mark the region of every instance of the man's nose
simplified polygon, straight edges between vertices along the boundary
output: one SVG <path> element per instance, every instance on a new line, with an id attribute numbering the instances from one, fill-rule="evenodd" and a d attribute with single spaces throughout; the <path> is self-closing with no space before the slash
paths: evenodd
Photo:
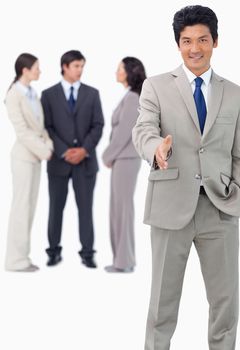
<path id="1" fill-rule="evenodd" d="M 199 43 L 197 42 L 192 42 L 191 48 L 191 52 L 195 53 L 199 52 L 200 48 L 199 50 Z"/>

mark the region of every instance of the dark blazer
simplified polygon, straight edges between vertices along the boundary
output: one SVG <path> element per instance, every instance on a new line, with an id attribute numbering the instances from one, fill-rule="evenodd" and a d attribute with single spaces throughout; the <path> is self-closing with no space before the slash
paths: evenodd
<path id="1" fill-rule="evenodd" d="M 104 123 L 102 109 L 98 91 L 96 89 L 81 83 L 75 107 L 73 112 L 71 112 L 62 87 L 61 82 L 41 92 L 43 97 L 41 98 L 45 119 L 45 126 L 48 131 L 50 136 L 54 143 L 54 153 L 52 159 L 48 162 L 47 169 L 49 174 L 63 176 L 67 176 L 70 172 L 73 166 L 64 160 L 63 155 L 67 149 L 75 146 L 80 147 L 84 147 L 87 151 L 89 156 L 85 158 L 82 163 L 87 175 L 94 175 L 98 170 L 98 166 L 95 149 L 101 137 Z"/>

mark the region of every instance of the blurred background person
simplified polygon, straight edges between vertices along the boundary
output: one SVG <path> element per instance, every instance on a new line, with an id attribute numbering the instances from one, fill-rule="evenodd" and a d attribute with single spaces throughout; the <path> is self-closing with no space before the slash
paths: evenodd
<path id="1" fill-rule="evenodd" d="M 69 182 L 72 182 L 74 192 L 78 211 L 79 231 L 79 237 L 81 248 L 79 252 L 82 264 L 89 268 L 96 268 L 97 266 L 94 256 L 95 252 L 94 245 L 94 230 L 92 212 L 94 190 L 98 171 L 98 163 L 96 153 L 96 147 L 102 135 L 102 130 L 104 125 L 104 121 L 99 93 L 97 89 L 83 83 L 81 79 L 86 60 L 82 53 L 77 50 L 70 50 L 62 55 L 60 62 L 62 78 L 60 82 L 43 91 L 42 96 L 42 103 L 44 111 L 46 127 L 54 143 L 54 153 L 52 158 L 47 165 L 49 188 L 49 199 L 50 203 L 49 207 L 48 236 L 49 246 L 46 250 L 48 257 L 47 266 L 54 266 L 58 264 L 62 261 L 62 250 L 61 241 L 63 213 L 67 198 Z M 72 230 L 70 226 L 69 231 Z"/>
<path id="2" fill-rule="evenodd" d="M 138 115 L 139 96 L 142 88 L 142 84 L 146 77 L 145 69 L 141 61 L 134 57 L 125 57 L 119 64 L 116 74 L 116 79 L 126 88 L 126 93 L 113 113 L 112 120 L 112 129 L 109 144 L 102 156 L 104 164 L 111 169 L 110 219 L 110 236 L 113 255 L 113 264 L 105 267 L 106 272 L 133 272 L 135 264 L 134 220 L 134 202 L 133 198 L 136 185 L 137 177 L 140 167 L 141 161 L 132 143 L 132 129 L 136 122 Z"/>
<path id="3" fill-rule="evenodd" d="M 16 76 L 7 93 L 5 101 L 9 118 L 13 125 L 16 135 L 16 141 L 11 152 L 11 164 L 13 187 L 13 195 L 10 214 L 8 230 L 7 248 L 5 266 L 7 270 L 16 271 L 33 272 L 38 270 L 38 267 L 32 263 L 29 256 L 30 250 L 30 235 L 38 194 L 40 180 L 41 160 L 50 159 L 53 148 L 53 144 L 43 126 L 43 113 L 41 104 L 34 89 L 30 85 L 31 81 L 38 80 L 40 75 L 39 62 L 36 57 L 28 53 L 23 53 L 17 59 L 15 63 L 15 68 Z"/>

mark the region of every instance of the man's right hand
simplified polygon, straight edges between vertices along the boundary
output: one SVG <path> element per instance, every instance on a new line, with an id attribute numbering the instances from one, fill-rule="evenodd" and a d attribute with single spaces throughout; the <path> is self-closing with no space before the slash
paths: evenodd
<path id="1" fill-rule="evenodd" d="M 72 148 L 69 148 L 64 154 L 64 160 L 73 165 L 79 164 L 86 156 L 87 152 L 86 151 L 83 147 L 76 147 Z"/>
<path id="2" fill-rule="evenodd" d="M 165 137 L 161 143 L 157 148 L 155 152 L 155 157 L 157 164 L 160 169 L 167 169 L 168 167 L 168 163 L 166 160 L 168 156 L 168 154 L 172 146 L 172 137 L 173 136 L 169 135 Z"/>

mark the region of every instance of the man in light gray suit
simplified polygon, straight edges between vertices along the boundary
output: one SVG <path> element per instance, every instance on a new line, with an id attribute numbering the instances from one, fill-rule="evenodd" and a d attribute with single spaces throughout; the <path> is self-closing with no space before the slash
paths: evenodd
<path id="1" fill-rule="evenodd" d="M 210 61 L 213 49 L 217 47 L 218 39 L 216 15 L 210 8 L 199 6 L 188 6 L 177 12 L 174 17 L 173 27 L 176 41 L 183 59 L 183 65 L 172 72 L 149 78 L 144 82 L 140 100 L 140 115 L 133 130 L 133 141 L 139 154 L 152 165 L 150 173 L 146 202 L 144 223 L 151 225 L 151 234 L 153 263 L 152 270 L 152 287 L 146 334 L 145 350 L 170 350 L 170 341 L 176 326 L 185 268 L 192 243 L 195 245 L 200 261 L 209 303 L 209 350 L 235 350 L 238 313 L 238 219 L 240 212 L 240 87 L 215 74 L 210 65 Z"/>

